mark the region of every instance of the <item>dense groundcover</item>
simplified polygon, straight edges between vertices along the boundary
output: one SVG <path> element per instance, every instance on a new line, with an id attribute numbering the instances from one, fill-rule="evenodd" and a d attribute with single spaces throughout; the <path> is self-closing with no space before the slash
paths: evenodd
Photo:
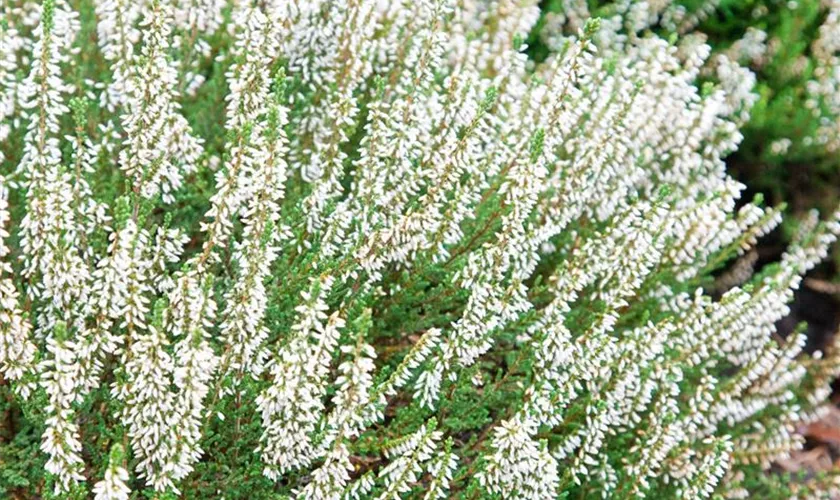
<path id="1" fill-rule="evenodd" d="M 746 187 L 727 173 L 725 158 L 739 154 L 743 131 L 761 127 L 751 113 L 767 111 L 761 81 L 742 59 L 769 50 L 753 29 L 735 49 L 724 50 L 697 30 L 720 3 L 559 1 L 549 10 L 529 1 L 377 0 L 6 0 L 0 10 L 0 494 L 11 499 L 300 499 L 830 498 L 840 492 L 832 473 L 797 477 L 774 472 L 773 463 L 804 446 L 800 428 L 826 411 L 831 382 L 840 372 L 840 345 L 805 355 L 803 334 L 773 335 L 804 275 L 826 257 L 840 230 L 840 212 L 810 213 L 790 224 L 790 244 L 779 258 L 754 272 L 741 258 L 782 221 L 783 207 L 742 199 Z M 826 66 L 802 80 L 822 116 L 814 133 L 824 153 L 839 141 L 829 108 L 838 98 L 840 5 L 824 1 L 811 21 L 823 26 L 808 50 Z M 792 138 L 776 137 L 770 150 L 801 152 Z"/>

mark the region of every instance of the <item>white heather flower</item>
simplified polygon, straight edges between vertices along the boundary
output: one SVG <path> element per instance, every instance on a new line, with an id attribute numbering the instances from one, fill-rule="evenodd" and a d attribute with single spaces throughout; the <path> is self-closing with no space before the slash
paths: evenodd
<path id="1" fill-rule="evenodd" d="M 220 26 L 223 20 L 222 15 L 222 10 L 225 6 L 225 2 L 218 0 L 178 0 L 174 2 L 175 6 L 174 21 L 175 25 L 187 32 L 195 30 L 199 33 L 206 35 L 212 35 Z"/>
<path id="2" fill-rule="evenodd" d="M 173 374 L 173 382 L 177 389 L 176 405 L 175 410 L 177 416 L 177 432 L 179 436 L 176 454 L 170 462 L 165 465 L 165 469 L 172 469 L 175 480 L 183 479 L 193 470 L 193 466 L 201 457 L 203 451 L 200 444 L 204 419 L 204 400 L 209 392 L 211 383 L 218 363 L 218 359 L 208 341 L 203 322 L 205 317 L 212 321 L 215 304 L 208 296 L 211 291 L 206 286 L 202 291 L 202 298 L 200 304 L 192 313 L 197 320 L 195 324 L 174 348 L 176 364 Z"/>
<path id="3" fill-rule="evenodd" d="M 125 405 L 120 415 L 126 426 L 126 430 L 131 442 L 133 455 L 138 461 L 136 469 L 140 477 L 157 490 L 175 489 L 173 470 L 167 466 L 179 451 L 175 447 L 178 437 L 178 429 L 171 424 L 175 410 L 175 396 L 170 389 L 170 378 L 174 368 L 173 360 L 167 349 L 169 342 L 163 332 L 163 303 L 156 303 L 153 320 L 144 333 L 138 329 L 130 340 L 130 347 L 124 351 L 121 361 L 124 367 L 125 380 L 114 383 L 114 393 Z"/>
<path id="4" fill-rule="evenodd" d="M 353 468 L 347 444 L 349 440 L 358 436 L 365 425 L 362 411 L 370 401 L 370 390 L 373 384 L 372 374 L 376 355 L 374 349 L 362 339 L 370 323 L 370 311 L 366 310 L 358 320 L 359 330 L 356 346 L 346 345 L 340 347 L 342 353 L 353 355 L 352 359 L 340 364 L 338 368 L 339 375 L 335 382 L 338 388 L 332 400 L 334 408 L 326 417 L 326 435 L 320 446 L 327 449 L 324 463 L 312 473 L 312 479 L 300 493 L 298 498 L 316 500 L 339 500 L 345 492 Z"/>
<path id="5" fill-rule="evenodd" d="M 140 40 L 140 32 L 135 25 L 142 11 L 143 3 L 128 2 L 124 0 L 96 0 L 97 24 L 97 41 L 106 59 L 113 61 L 124 59 L 128 61 L 133 55 L 133 48 Z"/>
<path id="6" fill-rule="evenodd" d="M 213 35 L 220 27 L 224 21 L 223 12 L 228 3 L 223 0 L 175 0 L 173 4 L 173 23 L 178 32 L 173 41 L 173 45 L 184 53 L 181 63 L 181 79 L 179 83 L 185 94 L 194 97 L 205 79 L 200 68 L 201 62 L 210 56 L 212 49 L 207 39 Z"/>
<path id="7" fill-rule="evenodd" d="M 379 476 L 383 481 L 384 491 L 378 496 L 376 500 L 397 500 L 411 490 L 411 485 L 417 481 L 424 469 L 428 469 L 428 462 L 433 459 L 438 450 L 439 442 L 442 437 L 442 432 L 435 430 L 436 422 L 433 418 L 410 435 L 400 438 L 397 442 L 386 449 L 386 455 L 393 460 L 379 471 Z"/>
<path id="8" fill-rule="evenodd" d="M 171 365 L 163 348 L 165 340 L 160 337 L 160 321 L 155 325 L 147 325 L 148 303 L 153 292 L 152 275 L 160 271 L 156 262 L 148 233 L 145 229 L 139 229 L 127 202 L 120 206 L 123 227 L 111 234 L 110 256 L 100 260 L 94 294 L 99 302 L 94 330 L 85 339 L 91 342 L 93 349 L 99 342 L 104 353 L 113 353 L 124 339 L 111 337 L 108 332 L 114 322 L 125 333 L 125 338 L 131 349 L 122 352 L 125 382 L 118 380 L 114 387 L 115 396 L 125 402 L 124 416 L 131 423 L 128 429 L 135 455 L 142 459 L 137 469 L 145 474 L 156 488 L 170 485 L 165 478 L 159 479 L 155 474 L 152 458 L 163 445 L 155 441 L 155 436 L 144 436 L 149 416 L 156 427 L 166 422 L 171 403 L 164 378 L 153 378 L 168 376 Z M 131 368 L 142 367 L 148 374 L 135 372 Z M 157 235 L 168 232 L 163 227 Z"/>
<path id="9" fill-rule="evenodd" d="M 646 435 L 635 448 L 630 450 L 631 453 L 638 453 L 638 458 L 625 468 L 630 481 L 629 492 L 637 496 L 644 496 L 644 492 L 650 488 L 649 477 L 657 475 L 658 471 L 665 459 L 674 447 L 681 441 L 684 430 L 676 417 L 678 410 L 676 401 L 671 399 L 671 395 L 666 393 L 651 410 L 649 420 L 646 424 Z"/>
<path id="10" fill-rule="evenodd" d="M 7 261 L 10 250 L 5 241 L 9 235 L 6 228 L 9 221 L 8 202 L 9 191 L 6 179 L 0 175 L 0 373 L 7 379 L 13 382 L 14 390 L 26 398 L 31 390 L 30 384 L 22 383 L 22 378 L 34 369 L 35 354 L 37 349 L 31 338 L 31 325 L 21 310 L 19 294 L 12 279 L 13 271 L 11 266 Z"/>
<path id="11" fill-rule="evenodd" d="M 264 109 L 269 98 L 270 67 L 278 50 L 277 27 L 274 20 L 258 9 L 249 9 L 241 13 L 241 19 L 237 20 L 237 25 L 242 27 L 242 31 L 238 34 L 234 47 L 234 63 L 226 74 L 230 92 L 226 97 L 227 127 L 234 130 L 256 120 Z"/>
<path id="12" fill-rule="evenodd" d="M 49 457 L 45 468 L 56 476 L 55 493 L 69 490 L 72 484 L 84 480 L 78 428 L 73 421 L 73 404 L 81 399 L 79 388 L 79 369 L 75 354 L 76 344 L 69 339 L 66 320 L 73 320 L 81 305 L 80 300 L 86 293 L 90 274 L 79 243 L 81 229 L 74 209 L 74 192 L 71 181 L 72 177 L 61 165 L 62 160 L 58 145 L 59 117 L 69 109 L 63 103 L 62 93 L 69 88 L 61 80 L 60 64 L 66 61 L 66 54 L 59 50 L 63 44 L 72 43 L 76 27 L 76 13 L 48 0 L 41 7 L 41 18 L 35 31 L 38 40 L 33 47 L 34 58 L 31 72 L 20 88 L 20 95 L 25 107 L 32 110 L 22 158 L 19 167 L 28 184 L 26 202 L 27 214 L 21 224 L 21 236 L 25 259 L 24 274 L 30 279 L 37 278 L 37 285 L 29 287 L 29 297 L 47 301 L 38 323 L 41 330 L 47 337 L 47 356 L 39 363 L 40 383 L 49 397 L 41 448 Z M 26 344 L 3 350 L 13 351 L 6 356 L 27 356 Z M 10 318 L 16 331 L 9 332 L 20 342 L 23 334 L 17 320 Z"/>
<path id="13" fill-rule="evenodd" d="M 548 498 L 555 498 L 558 494 L 559 479 L 556 461 L 546 449 L 546 444 L 535 442 L 536 426 L 533 422 L 514 419 L 502 422 L 494 431 L 492 442 L 492 453 L 486 457 L 487 465 L 480 473 L 479 482 L 491 493 L 500 495 L 505 498 L 519 498 L 523 500 L 536 500 Z"/>
<path id="14" fill-rule="evenodd" d="M 344 327 L 345 321 L 337 311 L 327 316 L 328 307 L 325 301 L 335 280 L 329 276 L 314 280 L 309 290 L 302 292 L 303 303 L 296 308 L 297 320 L 293 326 L 289 343 L 281 349 L 267 364 L 273 383 L 257 397 L 256 402 L 262 417 L 264 431 L 261 437 L 259 450 L 266 465 L 264 475 L 275 480 L 283 473 L 308 465 L 315 456 L 316 450 L 310 436 L 315 429 L 318 418 L 324 406 L 322 399 L 326 391 L 326 382 L 333 350 L 338 344 L 339 330 Z"/>
<path id="15" fill-rule="evenodd" d="M 704 444 L 711 445 L 712 449 L 703 454 L 696 471 L 688 480 L 688 484 L 680 492 L 680 497 L 686 500 L 710 498 L 714 493 L 716 487 L 730 467 L 732 444 L 727 437 L 716 440 L 705 440 Z"/>
<path id="16" fill-rule="evenodd" d="M 825 18 L 819 29 L 819 35 L 811 45 L 810 50 L 816 65 L 813 71 L 813 79 L 807 83 L 806 90 L 809 98 L 808 105 L 816 109 L 820 108 L 827 110 L 822 112 L 818 130 L 813 137 L 805 137 L 804 145 L 817 144 L 825 145 L 828 151 L 835 152 L 840 146 L 840 142 L 837 138 L 837 131 L 840 126 L 840 98 L 838 98 L 838 88 L 840 88 L 840 60 L 837 56 L 840 37 L 840 5 L 837 1 L 823 2 L 825 9 Z"/>
<path id="17" fill-rule="evenodd" d="M 151 471 L 154 487 L 160 491 L 171 488 L 177 491 L 174 483 L 184 478 L 193 470 L 193 466 L 201 457 L 203 451 L 200 445 L 201 430 L 205 415 L 204 400 L 208 394 L 219 360 L 209 342 L 209 329 L 213 327 L 216 315 L 216 303 L 213 297 L 212 280 L 207 278 L 202 281 L 203 272 L 190 268 L 177 274 L 174 286 L 169 292 L 169 304 L 162 322 L 167 337 L 150 329 L 151 337 L 150 354 L 165 355 L 163 342 L 168 338 L 174 339 L 173 356 L 159 366 L 159 375 L 167 382 L 171 380 L 174 390 L 170 390 L 168 383 L 163 407 L 159 401 L 142 400 L 137 412 L 159 412 L 167 417 L 158 423 L 171 438 L 161 444 L 166 447 L 166 453 L 156 452 L 152 457 L 156 460 L 146 466 L 145 474 Z M 142 454 L 135 447 L 135 453 Z"/>
<path id="18" fill-rule="evenodd" d="M 338 443 L 328 451 L 324 463 L 312 472 L 310 481 L 299 493 L 296 497 L 302 500 L 340 500 L 345 492 L 345 487 L 351 478 L 350 474 L 353 470 L 348 449 L 344 443 Z"/>
<path id="19" fill-rule="evenodd" d="M 63 167 L 59 143 L 59 119 L 68 109 L 61 95 L 71 89 L 61 79 L 61 64 L 67 60 L 67 54 L 61 50 L 63 44 L 72 42 L 76 27 L 76 14 L 49 0 L 41 6 L 41 20 L 35 30 L 36 41 L 33 47 L 34 60 L 30 74 L 22 83 L 19 92 L 23 107 L 30 110 L 30 122 L 24 142 L 24 153 L 18 168 L 29 185 L 26 199 L 27 213 L 21 224 L 21 244 L 25 257 L 24 275 L 31 278 L 39 277 L 36 284 L 28 289 L 29 296 L 49 301 L 51 305 L 38 320 L 40 329 L 48 332 L 58 319 L 69 319 L 75 301 L 84 295 L 89 277 L 89 271 L 79 249 L 80 225 L 74 210 L 67 210 L 73 203 L 72 175 Z"/>
<path id="20" fill-rule="evenodd" d="M 136 2 L 128 0 L 96 0 L 95 7 L 97 18 L 97 41 L 106 60 L 110 61 L 113 74 L 113 79 L 101 96 L 102 104 L 112 111 L 123 104 L 127 97 L 126 79 L 130 76 L 131 66 L 134 60 L 134 48 L 140 40 L 141 34 L 136 25 L 144 6 L 142 2 Z"/>
<path id="21" fill-rule="evenodd" d="M 104 478 L 95 484 L 93 490 L 94 496 L 94 500 L 128 500 L 131 492 L 126 483 L 129 479 L 128 473 L 122 464 L 124 452 L 121 445 L 115 444 L 112 448 L 107 469 L 106 467 Z"/>
<path id="22" fill-rule="evenodd" d="M 376 354 L 372 346 L 363 342 L 360 337 L 356 346 L 345 345 L 340 348 L 342 353 L 353 355 L 353 360 L 342 363 L 338 366 L 338 376 L 334 383 L 339 387 L 332 401 L 334 408 L 327 418 L 328 436 L 325 440 L 325 445 L 339 438 L 354 438 L 364 426 L 365 422 L 358 410 L 368 404 L 373 383 L 372 373 L 375 367 L 374 362 Z"/>
<path id="23" fill-rule="evenodd" d="M 228 157 L 223 166 L 215 175 L 216 191 L 211 198 L 211 207 L 206 213 L 207 222 L 202 222 L 201 230 L 209 234 L 204 242 L 202 255 L 196 262 L 197 270 L 203 274 L 205 264 L 216 260 L 214 249 L 225 245 L 232 231 L 236 216 L 247 200 L 256 198 L 271 205 L 262 209 L 276 208 L 276 204 L 282 196 L 286 164 L 282 157 L 285 152 L 285 135 L 282 131 L 286 121 L 286 110 L 277 102 L 269 109 L 270 66 L 277 48 L 274 25 L 260 10 L 249 10 L 242 13 L 241 22 L 245 23 L 243 32 L 239 34 L 234 49 L 235 63 L 225 75 L 231 92 L 227 97 L 227 128 L 235 133 L 233 139 L 227 143 Z M 262 211 L 255 213 L 253 202 L 249 206 L 250 217 L 264 217 Z M 262 233 L 254 234 L 249 230 L 250 238 L 262 239 Z M 268 124 L 266 114 L 273 114 L 274 123 Z"/>
<path id="24" fill-rule="evenodd" d="M 226 296 L 227 305 L 223 314 L 221 329 L 225 336 L 226 351 L 221 362 L 222 370 L 239 372 L 239 376 L 245 373 L 260 374 L 267 355 L 263 344 L 269 333 L 263 323 L 267 302 L 264 282 L 278 253 L 277 246 L 281 239 L 289 237 L 286 228 L 278 225 L 281 219 L 280 204 L 284 196 L 287 166 L 284 157 L 287 151 L 285 134 L 283 128 L 287 122 L 287 109 L 278 103 L 282 95 L 275 95 L 275 103 L 269 106 L 265 116 L 260 117 L 256 133 L 263 134 L 257 141 L 265 147 L 255 158 L 254 167 L 250 174 L 252 178 L 242 215 L 244 228 L 241 241 L 235 243 L 234 255 L 239 268 L 237 280 Z M 251 106 L 244 103 L 232 109 L 233 116 L 252 113 Z"/>
<path id="25" fill-rule="evenodd" d="M 764 31 L 754 27 L 748 27 L 742 38 L 736 41 L 729 49 L 730 53 L 735 61 L 746 61 L 754 65 L 761 66 L 765 60 L 768 51 L 767 40 L 768 34 Z"/>
<path id="26" fill-rule="evenodd" d="M 68 339 L 69 332 L 63 321 L 56 322 L 54 335 L 48 339 L 46 347 L 49 357 L 41 362 L 40 370 L 42 371 L 41 385 L 45 390 L 49 399 L 47 410 L 49 417 L 45 420 L 46 427 L 42 437 L 41 450 L 48 454 L 49 458 L 45 466 L 46 470 L 56 476 L 55 493 L 68 491 L 72 484 L 86 480 L 83 474 L 84 464 L 81 456 L 82 446 L 80 440 L 78 427 L 73 421 L 73 405 L 82 399 L 75 387 L 78 377 L 77 372 L 79 368 L 74 355 L 75 344 Z"/>
<path id="27" fill-rule="evenodd" d="M 126 76 L 123 121 L 126 137 L 124 149 L 120 153 L 120 168 L 130 177 L 142 196 L 150 199 L 160 195 L 165 202 L 173 201 L 173 192 L 183 184 L 183 175 L 194 171 L 202 149 L 201 141 L 193 135 L 186 120 L 179 112 L 179 106 L 177 102 L 177 72 L 166 55 L 170 45 L 170 8 L 168 4 L 159 0 L 154 0 L 146 10 L 141 24 L 144 35 L 140 58 L 135 58 Z"/>
<path id="28" fill-rule="evenodd" d="M 406 385 L 413 371 L 417 369 L 430 355 L 435 347 L 439 345 L 441 333 L 439 329 L 433 328 L 426 331 L 415 344 L 388 380 L 379 389 L 384 395 L 391 396 L 395 395 L 397 390 Z"/>
<path id="29" fill-rule="evenodd" d="M 6 121 L 13 118 L 17 107 L 17 83 L 15 74 L 18 69 L 17 53 L 22 47 L 24 39 L 15 27 L 7 22 L 0 24 L 0 141 L 5 141 L 11 131 L 12 125 Z M 4 161 L 4 154 L 0 151 L 0 161 Z"/>
<path id="30" fill-rule="evenodd" d="M 432 460 L 427 469 L 431 477 L 431 483 L 427 489 L 425 494 L 422 500 L 441 500 L 448 497 L 450 484 L 458 463 L 458 458 L 452 451 L 452 442 L 449 438 L 444 444 L 443 450 Z"/>
<path id="31" fill-rule="evenodd" d="M 726 113 L 738 117 L 744 124 L 749 118 L 748 110 L 759 99 L 758 94 L 753 92 L 756 82 L 756 77 L 751 71 L 732 61 L 724 55 L 720 55 L 715 58 L 716 65 L 716 75 L 721 85 L 726 91 Z"/>
<path id="32" fill-rule="evenodd" d="M 361 500 L 367 497 L 375 485 L 375 475 L 371 470 L 354 481 L 347 487 L 343 496 L 342 495 L 342 500 Z"/>
<path id="33" fill-rule="evenodd" d="M 305 117 L 300 125 L 301 135 L 306 136 L 311 134 L 312 147 L 302 152 L 306 162 L 302 164 L 302 176 L 304 180 L 312 182 L 312 191 L 303 202 L 307 213 L 307 228 L 310 233 L 322 228 L 327 205 L 341 194 L 341 183 L 344 163 L 347 157 L 340 147 L 349 140 L 348 129 L 355 123 L 358 107 L 353 91 L 371 69 L 365 60 L 368 50 L 369 39 L 376 28 L 374 14 L 375 2 L 371 0 L 353 0 L 348 2 L 330 3 L 330 11 L 318 28 L 324 45 L 319 48 L 322 52 L 314 56 L 311 61 L 318 70 L 316 85 L 326 80 L 330 85 L 319 85 L 319 90 L 324 93 L 325 105 L 314 108 L 315 114 Z"/>

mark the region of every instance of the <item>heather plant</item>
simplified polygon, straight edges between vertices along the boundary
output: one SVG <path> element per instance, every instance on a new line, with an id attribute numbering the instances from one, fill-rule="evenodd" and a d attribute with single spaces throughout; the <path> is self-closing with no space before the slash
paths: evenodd
<path id="1" fill-rule="evenodd" d="M 583 19 L 539 64 L 528 59 L 524 41 L 540 16 L 532 2 L 372 1 L 46 0 L 6 2 L 2 8 L 0 234 L 0 409 L 0 490 L 8 498 L 484 499 L 832 497 L 840 488 L 834 475 L 797 478 L 768 473 L 772 463 L 804 445 L 797 426 L 820 416 L 840 365 L 840 345 L 811 356 L 802 353 L 803 335 L 772 336 L 804 274 L 824 258 L 840 230 L 840 213 L 802 220 L 793 243 L 779 261 L 733 281 L 721 294 L 710 292 L 713 276 L 781 221 L 781 208 L 739 200 L 745 187 L 727 175 L 723 159 L 737 149 L 754 102 L 754 74 L 694 36 L 663 38 L 648 31 L 650 15 L 627 25 L 612 17 Z M 637 2 L 640 13 L 659 9 L 663 2 Z"/>

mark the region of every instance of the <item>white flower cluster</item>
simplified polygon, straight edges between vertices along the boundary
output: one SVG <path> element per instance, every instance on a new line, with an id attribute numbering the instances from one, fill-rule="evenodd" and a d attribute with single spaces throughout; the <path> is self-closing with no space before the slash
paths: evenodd
<path id="1" fill-rule="evenodd" d="M 0 141 L 5 141 L 9 135 L 12 127 L 5 121 L 14 117 L 16 108 L 16 90 L 17 84 L 15 73 L 18 69 L 18 62 L 16 54 L 21 48 L 24 41 L 15 27 L 7 22 L 0 24 Z M 6 11 L 10 8 L 4 7 L 3 17 L 7 17 Z M 4 154 L 0 151 L 0 161 L 4 160 Z"/>
<path id="2" fill-rule="evenodd" d="M 120 444 L 115 444 L 112 448 L 109 458 L 109 462 L 102 480 L 96 483 L 93 490 L 95 500 L 128 500 L 131 491 L 125 483 L 128 481 L 129 477 L 127 470 L 121 465 L 124 460 L 124 450 Z"/>
<path id="3" fill-rule="evenodd" d="M 812 80 L 808 82 L 807 91 L 810 98 L 807 103 L 814 114 L 821 117 L 820 124 L 816 137 L 811 138 L 818 144 L 823 144 L 832 152 L 837 151 L 840 146 L 840 140 L 837 136 L 840 129 L 840 75 L 840 2 L 833 0 L 824 3 L 826 12 L 826 17 L 819 29 L 819 35 L 812 44 L 810 48 L 816 62 Z"/>
<path id="4" fill-rule="evenodd" d="M 125 53 L 115 55 L 127 68 L 123 79 L 125 107 L 126 112 L 123 116 L 123 126 L 126 138 L 125 147 L 120 153 L 119 160 L 120 166 L 132 180 L 137 192 L 146 199 L 161 194 L 165 202 L 173 201 L 173 191 L 178 189 L 183 181 L 183 174 L 194 171 L 201 152 L 201 141 L 194 137 L 186 120 L 178 111 L 177 71 L 166 55 L 170 45 L 171 19 L 171 7 L 167 2 L 153 1 L 144 12 L 140 26 L 146 34 L 139 56 L 131 54 L 130 45 L 123 49 Z M 122 58 L 123 54 L 131 58 L 127 61 Z"/>
<path id="5" fill-rule="evenodd" d="M 31 325 L 21 309 L 20 298 L 12 277 L 13 269 L 7 261 L 10 251 L 4 240 L 10 236 L 6 229 L 9 223 L 8 200 L 9 192 L 5 179 L 0 177 L 0 260 L 0 306 L 0 373 L 7 379 L 13 382 L 17 382 L 16 389 L 21 392 L 24 397 L 28 396 L 31 390 L 30 385 L 22 381 L 24 375 L 32 371 L 37 347 L 31 339 Z"/>
<path id="6" fill-rule="evenodd" d="M 738 201 L 745 187 L 726 174 L 724 157 L 736 149 L 755 94 L 755 78 L 737 59 L 760 59 L 765 38 L 751 31 L 731 56 L 712 56 L 702 37 L 687 35 L 671 43 L 647 32 L 655 22 L 688 32 L 697 21 L 666 1 L 617 2 L 610 19 L 588 20 L 587 2 L 568 0 L 550 35 L 554 52 L 541 64 L 529 61 L 522 41 L 539 18 L 536 1 L 363 0 L 266 2 L 95 0 L 97 46 L 79 39 L 80 17 L 65 0 L 47 0 L 32 9 L 5 9 L 14 22 L 0 22 L 0 142 L 21 137 L 15 168 L 0 175 L 0 373 L 22 402 L 45 401 L 27 416 L 43 419 L 42 451 L 57 494 L 71 491 L 96 477 L 95 499 L 128 499 L 131 484 L 179 494 L 197 486 L 187 479 L 225 450 L 212 449 L 224 438 L 250 446 L 264 479 L 302 499 L 451 498 L 466 491 L 519 499 L 552 499 L 574 489 L 607 497 L 669 496 L 696 499 L 749 486 L 745 473 L 765 468 L 803 443 L 795 424 L 819 416 L 832 379 L 840 373 L 840 348 L 808 358 L 799 334 L 778 343 L 772 336 L 803 276 L 823 258 L 840 231 L 840 211 L 823 222 L 813 215 L 780 261 L 753 278 L 740 277 L 716 299 L 702 289 L 703 280 L 754 245 L 780 222 L 780 209 Z M 99 51 L 108 78 L 79 89 L 67 83 L 83 63 L 78 47 Z M 90 127 L 83 99 L 67 100 L 71 94 L 93 94 L 99 125 Z M 89 450 L 84 446 L 92 420 L 112 428 Z M 825 27 L 817 48 L 833 64 L 837 51 Z M 90 464 L 89 455 L 111 447 L 110 457 Z M 487 412 L 459 420 L 466 407 L 479 407 Z M 196 104 L 212 123 L 197 125 Z M 217 137 L 199 137 L 203 130 L 224 131 Z"/>

